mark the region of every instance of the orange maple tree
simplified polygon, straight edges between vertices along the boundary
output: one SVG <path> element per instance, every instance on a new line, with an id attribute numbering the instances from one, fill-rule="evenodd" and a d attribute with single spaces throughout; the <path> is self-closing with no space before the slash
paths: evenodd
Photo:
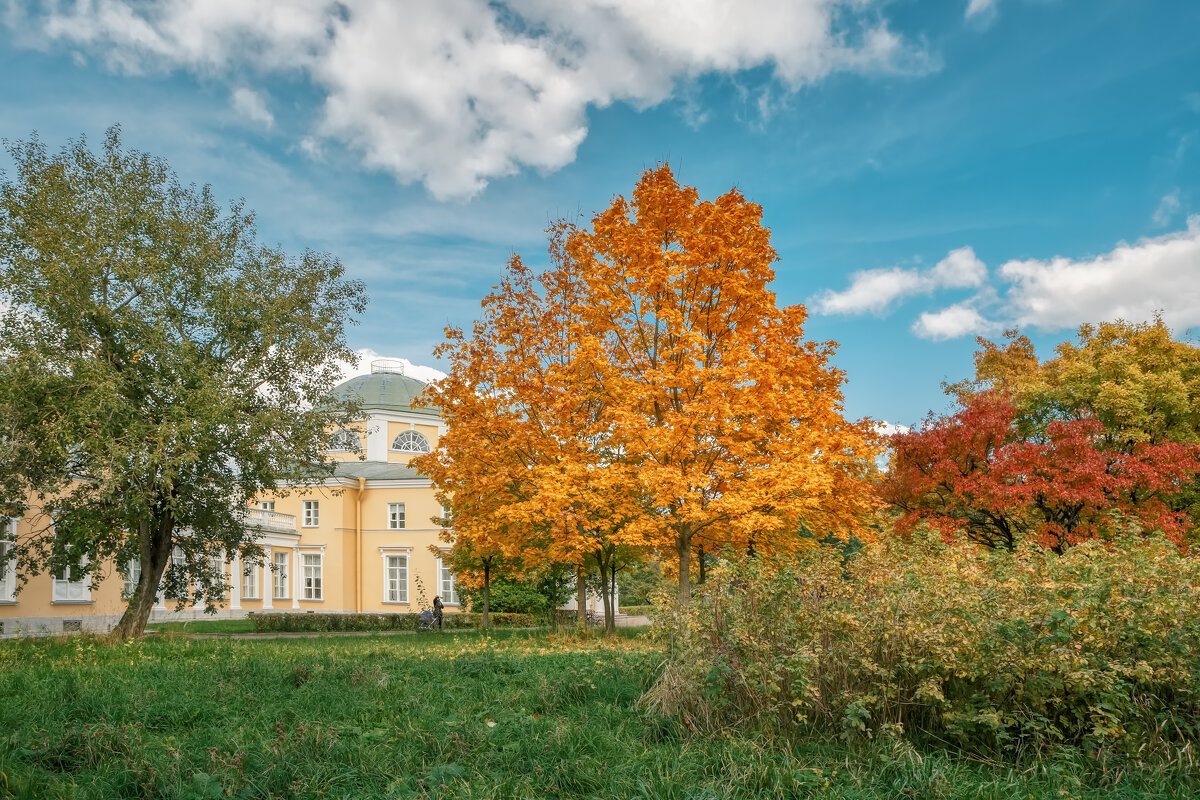
<path id="1" fill-rule="evenodd" d="M 638 548 L 676 554 L 681 601 L 689 598 L 691 549 L 695 539 L 763 552 L 795 550 L 815 541 L 805 531 L 855 532 L 874 502 L 868 481 L 877 449 L 872 421 L 849 421 L 842 415 L 842 373 L 828 364 L 835 345 L 803 340 L 804 307 L 779 308 L 769 286 L 777 257 L 758 207 L 734 190 L 712 201 L 701 201 L 695 189 L 679 185 L 667 165 L 645 172 L 629 200 L 619 196 L 586 227 L 561 221 L 549 231 L 553 268 L 536 277 L 514 256 L 500 285 L 483 301 L 484 315 L 469 335 L 452 328 L 438 354 L 450 360 L 450 375 L 431 391 L 450 428 L 441 449 L 416 464 L 455 499 L 456 536 L 498 535 L 512 552 L 534 543 L 556 557 Z M 478 513 L 464 515 L 463 497 Z"/>

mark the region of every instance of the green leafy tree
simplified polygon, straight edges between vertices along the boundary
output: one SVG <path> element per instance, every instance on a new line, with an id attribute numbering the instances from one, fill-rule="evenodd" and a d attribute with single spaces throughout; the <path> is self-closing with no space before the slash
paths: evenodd
<path id="1" fill-rule="evenodd" d="M 311 250 L 296 258 L 257 243 L 253 216 L 236 203 L 226 212 L 206 187 L 184 186 L 161 159 L 123 147 L 119 128 L 113 127 L 96 155 L 81 137 L 53 155 L 37 137 L 5 145 L 16 167 L 13 176 L 0 172 L 0 451 L 0 503 L 35 522 L 13 550 L 22 582 L 39 572 L 67 567 L 98 584 L 103 563 L 136 564 L 136 586 L 115 632 L 123 639 L 142 634 L 173 553 L 183 555 L 168 577 L 168 593 L 180 602 L 201 601 L 212 610 L 225 592 L 224 562 L 236 553 L 249 560 L 262 558 L 255 532 L 245 524 L 242 511 L 256 494 L 284 483 L 319 479 L 331 468 L 322 454 L 331 430 L 351 419 L 355 409 L 320 403 L 339 376 L 335 360 L 350 357 L 343 330 L 366 303 L 363 284 L 346 278 L 337 259 Z"/>

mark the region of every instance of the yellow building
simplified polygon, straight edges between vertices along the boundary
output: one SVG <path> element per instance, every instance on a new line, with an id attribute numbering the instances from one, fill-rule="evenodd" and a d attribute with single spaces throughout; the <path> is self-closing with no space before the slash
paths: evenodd
<path id="1" fill-rule="evenodd" d="M 256 530 L 264 550 L 263 565 L 242 564 L 236 557 L 225 567 L 231 583 L 218 617 L 241 617 L 250 612 L 414 612 L 430 606 L 436 593 L 452 613 L 459 605 L 453 575 L 431 549 L 446 551 L 450 547 L 439 539 L 440 526 L 433 519 L 444 516 L 430 482 L 407 465 L 413 457 L 437 447 L 445 428 L 436 408 L 411 406 L 426 384 L 404 374 L 397 362 L 375 361 L 370 374 L 349 379 L 332 390 L 337 398 L 358 398 L 364 412 L 361 422 L 335 437 L 335 473 L 321 485 L 287 487 L 265 496 L 245 514 L 246 525 Z M 75 630 L 109 631 L 126 606 L 123 597 L 136 580 L 137 565 L 100 567 L 98 588 L 91 589 L 92 575 L 43 575 L 33 578 L 16 594 L 15 565 L 10 563 L 0 578 L 0 620 L 3 635 L 52 633 Z M 161 595 L 150 621 L 208 618 L 202 607 L 175 610 L 176 602 Z M 33 520 L 0 519 L 0 550 L 14 533 L 23 533 Z"/>

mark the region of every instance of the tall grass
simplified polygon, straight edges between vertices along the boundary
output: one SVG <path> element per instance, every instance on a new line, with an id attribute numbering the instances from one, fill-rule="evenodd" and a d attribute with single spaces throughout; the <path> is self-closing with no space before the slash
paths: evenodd
<path id="1" fill-rule="evenodd" d="M 1191 796 L 1191 777 L 1147 771 L 1104 775 L 1083 759 L 1052 762 L 1041 773 L 967 760 L 941 749 L 906 750 L 896 743 L 772 742 L 752 732 L 727 729 L 715 736 L 693 737 L 673 718 L 639 708 L 639 699 L 657 678 L 664 653 L 644 636 L 574 638 L 514 631 L 487 636 L 467 632 L 435 636 L 248 641 L 192 640 L 169 634 L 124 646 L 88 638 L 0 641 L 0 797 L 40 798 L 389 798 L 859 798 L 938 797 L 950 798 Z"/>
<path id="2" fill-rule="evenodd" d="M 647 701 L 700 731 L 747 725 L 769 733 L 943 743 L 1004 763 L 1034 762 L 1043 754 L 1073 748 L 1096 764 L 1147 765 L 1192 771 L 1200 731 L 1200 561 L 1161 540 L 1077 545 L 1062 556 L 1032 548 L 1011 555 L 931 538 L 869 546 L 844 564 L 839 554 L 818 550 L 799 560 L 754 559 L 716 569 L 702 596 L 671 622 L 673 657 Z"/>

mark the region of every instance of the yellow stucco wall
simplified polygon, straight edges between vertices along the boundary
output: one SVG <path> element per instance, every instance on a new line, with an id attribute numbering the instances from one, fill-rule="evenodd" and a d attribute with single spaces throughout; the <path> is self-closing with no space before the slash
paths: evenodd
<path id="1" fill-rule="evenodd" d="M 258 598 L 241 598 L 241 575 L 232 576 L 232 566 L 226 567 L 229 577 L 237 581 L 238 609 L 233 609 L 233 586 L 220 616 L 239 616 L 248 612 L 271 611 L 363 612 L 406 612 L 428 607 L 439 589 L 438 556 L 430 550 L 449 547 L 439 539 L 440 528 L 431 520 L 442 512 L 431 486 L 399 486 L 373 487 L 369 481 L 361 495 L 361 520 L 358 516 L 360 495 L 358 488 L 338 487 L 301 488 L 263 497 L 274 501 L 274 511 L 295 516 L 299 555 L 321 553 L 323 598 L 316 600 L 303 598 L 303 564 L 290 547 L 288 598 L 273 598 L 273 574 L 268 563 L 251 567 L 258 572 Z M 19 631 L 15 621 L 24 621 L 24 632 L 56 632 L 62 629 L 62 619 L 84 619 L 83 629 L 108 630 L 124 610 L 123 577 L 114 564 L 108 563 L 99 567 L 99 587 L 85 592 L 86 598 L 83 602 L 53 601 L 53 578 L 47 574 L 31 578 L 18 594 L 15 602 L 0 602 L 0 625 L 8 620 L 3 633 L 10 635 Z M 407 604 L 385 601 L 384 553 L 408 556 Z M 169 599 L 164 610 L 156 611 L 154 619 L 203 617 L 202 611 L 189 606 L 179 613 Z M 405 525 L 403 529 L 389 529 L 389 503 L 404 503 Z M 318 502 L 317 525 L 304 526 L 304 501 Z M 33 528 L 29 519 L 18 522 L 18 536 L 28 535 Z M 271 594 L 269 605 L 261 598 Z M 361 606 L 358 586 L 361 582 Z"/>

